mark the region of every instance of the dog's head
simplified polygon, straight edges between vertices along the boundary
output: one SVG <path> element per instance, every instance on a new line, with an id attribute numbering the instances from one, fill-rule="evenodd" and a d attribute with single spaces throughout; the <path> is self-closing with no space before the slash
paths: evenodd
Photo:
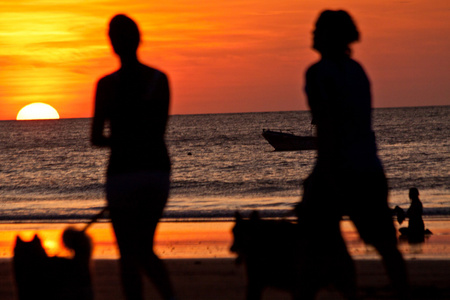
<path id="1" fill-rule="evenodd" d="M 64 231 L 62 235 L 62 239 L 64 244 L 68 249 L 73 250 L 76 256 L 90 257 L 92 250 L 92 245 L 90 237 L 83 231 L 80 231 L 71 227 L 67 227 Z"/>
<path id="2" fill-rule="evenodd" d="M 248 254 L 255 245 L 253 241 L 255 237 L 255 229 L 260 219 L 258 214 L 255 210 L 249 219 L 243 219 L 239 212 L 236 212 L 235 217 L 235 224 L 232 230 L 233 235 L 234 239 L 230 251 L 237 254 L 237 262 L 239 263 L 248 256 Z"/>
<path id="3" fill-rule="evenodd" d="M 38 259 L 41 259 L 47 257 L 45 250 L 42 245 L 42 243 L 37 234 L 31 241 L 23 241 L 18 235 L 16 238 L 16 243 L 14 249 L 14 258 L 22 260 L 31 261 Z"/>

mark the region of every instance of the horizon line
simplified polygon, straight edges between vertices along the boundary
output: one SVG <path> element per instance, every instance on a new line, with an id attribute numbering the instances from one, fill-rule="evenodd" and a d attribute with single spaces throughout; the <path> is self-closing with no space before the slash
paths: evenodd
<path id="1" fill-rule="evenodd" d="M 232 112 L 227 112 L 205 113 L 201 113 L 173 114 L 169 114 L 169 116 L 183 116 L 206 115 L 213 115 L 236 114 L 240 114 L 263 113 L 268 113 L 291 112 L 309 112 L 309 110 L 303 110 L 289 110 L 267 111 L 254 111 Z M 91 119 L 92 117 L 71 117 L 67 118 L 61 117 L 58 119 L 37 119 L 27 120 L 5 119 L 1 119 L 0 121 L 16 121 L 20 122 L 27 121 L 56 121 L 60 120 L 83 119 Z M 381 109 L 390 109 L 413 108 L 437 107 L 443 107 L 450 106 L 450 104 L 445 105 L 434 105 L 404 106 L 382 107 L 373 107 L 372 110 Z"/>

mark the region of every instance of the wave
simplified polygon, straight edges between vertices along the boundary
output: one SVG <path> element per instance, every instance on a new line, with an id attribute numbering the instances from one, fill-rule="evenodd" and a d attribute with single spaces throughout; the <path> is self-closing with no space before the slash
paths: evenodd
<path id="1" fill-rule="evenodd" d="M 295 219 L 295 215 L 292 208 L 290 209 L 283 208 L 277 209 L 270 205 L 268 209 L 262 205 L 250 204 L 246 206 L 227 210 L 213 208 L 201 210 L 166 210 L 161 221 L 182 221 L 186 222 L 193 221 L 230 221 L 234 219 L 236 211 L 239 211 L 244 217 L 248 216 L 254 211 L 258 211 L 262 218 L 277 219 L 282 218 Z M 25 210 L 8 211 L 0 216 L 0 223 L 48 222 L 53 223 L 83 223 L 88 222 L 104 208 L 103 206 L 99 206 L 73 211 L 53 213 L 49 211 L 36 210 L 31 214 Z M 450 219 L 450 207 L 442 207 L 440 208 L 429 208 L 424 210 L 424 218 L 439 218 Z M 99 222 L 110 222 L 107 215 L 99 220 Z"/>

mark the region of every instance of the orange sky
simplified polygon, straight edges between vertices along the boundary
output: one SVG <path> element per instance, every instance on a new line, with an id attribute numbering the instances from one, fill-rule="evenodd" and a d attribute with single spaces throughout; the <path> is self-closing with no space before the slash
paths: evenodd
<path id="1" fill-rule="evenodd" d="M 450 2 L 446 0 L 397 1 L 391 0 L 344 0 L 340 1 L 310 0 L 229 0 L 225 1 L 181 0 L 148 1 L 70 0 L 58 1 L 54 0 L 38 1 L 9 0 L 0 2 L 0 120 L 14 119 L 21 108 L 32 102 L 45 102 L 56 108 L 62 118 L 90 117 L 92 113 L 92 100 L 96 80 L 101 76 L 114 70 L 118 65 L 109 45 L 106 35 L 108 21 L 115 13 L 126 13 L 138 22 L 144 41 L 139 53 L 141 60 L 166 72 L 169 76 L 173 93 L 171 114 L 184 114 L 294 110 L 307 110 L 303 91 L 304 70 L 319 56 L 310 49 L 313 24 L 321 10 L 327 8 L 348 10 L 354 18 L 362 34 L 362 42 L 354 46 L 354 57 L 363 64 L 372 81 L 375 107 L 386 107 L 433 105 L 450 105 Z"/>

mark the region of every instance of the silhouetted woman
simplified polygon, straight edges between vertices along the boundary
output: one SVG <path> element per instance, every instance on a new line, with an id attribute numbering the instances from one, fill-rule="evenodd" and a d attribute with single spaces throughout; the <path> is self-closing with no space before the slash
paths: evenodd
<path id="1" fill-rule="evenodd" d="M 419 197 L 419 192 L 417 188 L 410 188 L 409 192 L 409 196 L 411 203 L 406 213 L 406 216 L 409 220 L 407 228 L 400 228 L 399 230 L 403 236 L 407 236 L 409 243 L 420 243 L 424 241 L 425 237 L 425 232 L 426 234 L 424 223 L 422 216 L 423 216 L 423 205 Z M 427 232 L 431 233 L 430 231 Z"/>
<path id="2" fill-rule="evenodd" d="M 425 230 L 423 219 L 422 217 L 423 213 L 423 207 L 422 203 L 419 198 L 419 192 L 417 188 L 411 188 L 409 191 L 409 196 L 411 203 L 409 208 L 406 213 L 408 218 L 409 218 L 409 226 L 408 226 L 410 231 L 419 233 L 423 233 Z"/>
<path id="3" fill-rule="evenodd" d="M 404 261 L 397 247 L 396 231 L 393 224 L 392 215 L 387 202 L 388 188 L 382 165 L 377 156 L 376 142 L 371 123 L 371 94 L 369 81 L 362 67 L 351 58 L 350 44 L 359 40 L 359 33 L 350 15 L 344 11 L 334 11 L 326 10 L 319 17 L 314 31 L 313 48 L 320 53 L 321 59 L 307 70 L 305 88 L 314 124 L 316 125 L 318 142 L 318 154 L 316 164 L 312 173 L 304 183 L 304 194 L 301 207 L 305 213 L 300 216 L 307 219 L 319 212 L 321 219 L 317 229 L 319 235 L 332 231 L 335 243 L 343 244 L 339 227 L 339 221 L 343 215 L 348 215 L 356 226 L 362 239 L 376 248 L 383 258 L 389 275 L 401 299 L 408 299 L 408 288 Z M 343 255 L 343 260 L 348 259 L 349 255 Z"/>
<path id="4" fill-rule="evenodd" d="M 170 179 L 170 161 L 164 138 L 168 116 L 170 94 L 167 76 L 160 71 L 140 63 L 137 57 L 137 49 L 140 42 L 140 34 L 136 22 L 124 15 L 116 15 L 109 23 L 109 36 L 113 49 L 120 59 L 121 65 L 119 70 L 100 79 L 97 85 L 92 133 L 92 143 L 97 146 L 109 147 L 111 151 L 107 173 L 106 192 L 112 223 L 120 251 L 121 273 L 124 290 L 127 299 L 143 299 L 142 284 L 142 275 L 148 275 L 154 283 L 164 299 L 173 299 L 173 293 L 167 272 L 162 262 L 153 252 L 153 240 L 156 227 L 168 199 Z"/>

